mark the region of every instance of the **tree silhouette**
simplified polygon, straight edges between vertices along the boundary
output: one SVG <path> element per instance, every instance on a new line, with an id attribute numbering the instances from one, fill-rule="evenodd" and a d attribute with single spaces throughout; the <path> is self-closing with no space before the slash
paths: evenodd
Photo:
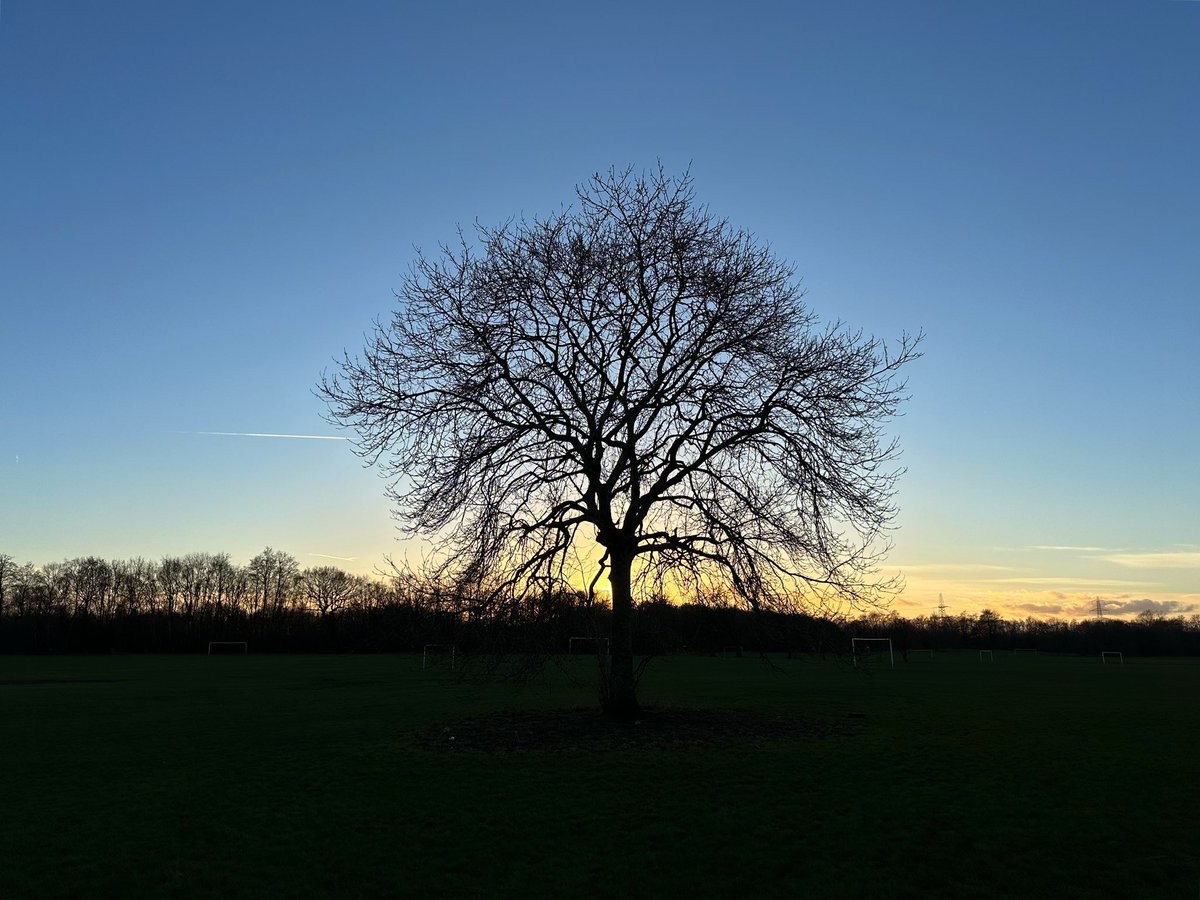
<path id="1" fill-rule="evenodd" d="M 13 558 L 9 554 L 0 553 L 0 625 L 4 616 L 7 596 L 12 592 L 12 584 L 15 580 L 15 575 L 17 567 Z"/>
<path id="2" fill-rule="evenodd" d="M 334 421 L 356 431 L 356 450 L 368 463 L 382 465 L 402 528 L 440 538 L 445 564 L 473 611 L 502 615 L 569 580 L 568 561 L 593 539 L 599 548 L 588 592 L 607 574 L 611 592 L 611 640 L 601 699 L 611 715 L 630 716 L 638 710 L 633 652 L 633 590 L 638 578 L 686 585 L 719 584 L 755 608 L 778 604 L 799 588 L 870 603 L 879 587 L 872 574 L 894 511 L 894 446 L 880 431 L 904 397 L 898 370 L 915 356 L 917 340 L 903 336 L 895 349 L 836 324 L 822 326 L 804 303 L 792 269 L 746 231 L 733 228 L 695 202 L 690 175 L 670 176 L 610 170 L 576 189 L 578 204 L 546 217 L 478 230 L 478 245 L 463 236 L 433 257 L 421 254 L 398 292 L 398 305 L 388 322 L 378 324 L 360 359 L 348 355 L 319 385 Z"/>
<path id="3" fill-rule="evenodd" d="M 252 559 L 248 566 L 257 607 L 261 613 L 277 616 L 283 612 L 291 596 L 291 592 L 299 572 L 296 559 L 288 553 L 267 547 Z"/>
<path id="4" fill-rule="evenodd" d="M 305 597 L 324 619 L 348 604 L 356 587 L 355 580 L 345 572 L 333 566 L 322 566 L 305 569 L 300 575 L 300 585 Z"/>

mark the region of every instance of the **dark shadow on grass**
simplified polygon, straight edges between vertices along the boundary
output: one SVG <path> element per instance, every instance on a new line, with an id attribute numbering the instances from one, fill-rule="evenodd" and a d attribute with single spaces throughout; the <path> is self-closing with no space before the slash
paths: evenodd
<path id="1" fill-rule="evenodd" d="M 861 732 L 862 724 L 836 723 L 802 718 L 774 716 L 747 710 L 671 708 L 646 708 L 635 721 L 618 721 L 593 708 L 575 708 L 511 712 L 507 711 L 432 727 L 418 735 L 422 747 L 441 752 L 505 752 L 528 751 L 554 752 L 634 750 L 702 746 L 759 746 L 771 742 L 811 740 Z"/>
<path id="2" fill-rule="evenodd" d="M 41 678 L 0 678 L 0 686 L 12 686 L 58 684 L 85 684 L 108 683 L 120 683 L 126 679 L 47 677 Z"/>

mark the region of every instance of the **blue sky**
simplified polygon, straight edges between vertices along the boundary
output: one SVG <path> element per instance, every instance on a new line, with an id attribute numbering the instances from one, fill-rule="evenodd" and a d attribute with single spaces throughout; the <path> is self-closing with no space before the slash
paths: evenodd
<path id="1" fill-rule="evenodd" d="M 1099 595 L 1131 613 L 1147 598 L 1172 611 L 1200 611 L 1200 428 L 1197 279 L 1200 274 L 1200 2 L 726 4 L 59 2 L 8 0 L 0 19 L 0 553 L 42 562 L 85 554 L 153 557 L 196 550 L 227 551 L 243 561 L 268 544 L 312 565 L 334 555 L 359 572 L 400 550 L 379 481 L 341 442 L 194 434 L 201 431 L 331 435 L 311 386 L 342 348 L 357 349 L 373 318 L 385 314 L 416 246 L 432 248 L 462 224 L 547 212 L 572 198 L 572 185 L 611 165 L 691 167 L 699 198 L 794 261 L 816 312 L 888 338 L 924 328 L 926 356 L 911 369 L 908 415 L 895 423 L 909 471 L 900 487 L 901 523 L 889 562 L 909 578 L 900 612 L 929 612 L 942 592 L 951 608 L 1078 615 Z"/>

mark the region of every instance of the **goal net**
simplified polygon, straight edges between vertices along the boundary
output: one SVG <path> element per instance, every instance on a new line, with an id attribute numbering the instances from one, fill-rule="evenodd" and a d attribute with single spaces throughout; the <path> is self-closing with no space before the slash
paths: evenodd
<path id="1" fill-rule="evenodd" d="M 580 654 L 605 655 L 609 654 L 609 638 L 600 637 L 574 636 L 569 638 L 568 645 L 568 654 L 573 655 Z"/>
<path id="2" fill-rule="evenodd" d="M 248 644 L 244 641 L 213 641 L 208 643 L 207 648 L 208 655 L 223 655 L 236 654 L 243 655 L 248 652 Z"/>
<path id="3" fill-rule="evenodd" d="M 1123 666 L 1123 653 L 1118 651 L 1103 651 L 1101 654 L 1102 664 L 1107 664 L 1110 660 Z"/>
<path id="4" fill-rule="evenodd" d="M 447 666 L 453 670 L 456 660 L 456 645 L 432 643 L 423 645 L 422 660 L 422 670 L 439 666 Z"/>
<path id="5" fill-rule="evenodd" d="M 857 637 L 852 639 L 852 657 L 855 666 L 873 664 L 882 664 L 885 659 L 890 667 L 894 667 L 894 657 L 892 641 L 890 638 L 867 638 Z"/>

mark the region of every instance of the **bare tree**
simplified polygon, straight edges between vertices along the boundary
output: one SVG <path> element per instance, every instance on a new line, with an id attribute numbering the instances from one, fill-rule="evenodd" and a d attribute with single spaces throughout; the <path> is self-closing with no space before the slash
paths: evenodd
<path id="1" fill-rule="evenodd" d="M 36 596 L 39 590 L 40 572 L 31 561 L 16 567 L 13 573 L 11 602 L 12 611 L 19 617 L 24 617 L 37 607 Z"/>
<path id="2" fill-rule="evenodd" d="M 118 615 L 132 616 L 154 609 L 154 596 L 157 589 L 155 565 L 140 557 L 130 560 L 113 562 L 114 593 L 117 598 L 116 602 Z"/>
<path id="3" fill-rule="evenodd" d="M 166 616 L 169 631 L 180 601 L 186 590 L 186 565 L 181 558 L 172 556 L 163 558 L 158 567 L 157 578 L 161 605 L 159 609 Z"/>
<path id="4" fill-rule="evenodd" d="M 398 292 L 399 307 L 376 329 L 361 358 L 346 357 L 319 385 L 334 421 L 357 432 L 356 451 L 370 464 L 382 464 L 403 528 L 439 537 L 463 599 L 474 610 L 500 615 L 570 581 L 569 561 L 595 541 L 589 595 L 607 573 L 612 602 L 610 654 L 602 688 L 602 704 L 614 716 L 631 716 L 637 709 L 632 624 L 634 586 L 639 577 L 678 586 L 723 584 L 755 608 L 782 602 L 798 590 L 870 604 L 880 588 L 873 571 L 894 514 L 895 450 L 881 430 L 904 398 L 898 370 L 915 356 L 917 339 L 902 337 L 895 349 L 836 324 L 822 326 L 804 303 L 792 269 L 746 231 L 735 229 L 695 202 L 690 176 L 670 177 L 660 169 L 650 174 L 610 171 L 577 188 L 578 204 L 546 217 L 478 230 L 477 245 L 462 235 L 433 258 L 421 254 Z"/>
<path id="5" fill-rule="evenodd" d="M 12 556 L 0 552 L 0 620 L 4 618 L 7 596 L 13 592 L 12 585 L 14 581 L 17 567 Z"/>
<path id="6" fill-rule="evenodd" d="M 71 582 L 74 592 L 76 607 L 84 616 L 93 615 L 102 620 L 107 620 L 113 611 L 114 591 L 113 568 L 107 561 L 94 556 L 71 560 L 66 563 L 72 575 Z"/>
<path id="7" fill-rule="evenodd" d="M 305 569 L 300 576 L 300 585 L 305 597 L 324 619 L 346 606 L 358 586 L 355 579 L 344 571 L 332 566 L 323 566 Z"/>
<path id="8" fill-rule="evenodd" d="M 227 553 L 209 554 L 207 560 L 207 580 L 210 587 L 212 610 L 217 615 L 225 615 L 239 606 L 236 597 L 238 587 L 239 573 Z"/>
<path id="9" fill-rule="evenodd" d="M 293 597 L 293 590 L 299 571 L 296 559 L 288 553 L 267 547 L 250 561 L 248 568 L 253 584 L 258 608 L 261 613 L 279 617 Z"/>

